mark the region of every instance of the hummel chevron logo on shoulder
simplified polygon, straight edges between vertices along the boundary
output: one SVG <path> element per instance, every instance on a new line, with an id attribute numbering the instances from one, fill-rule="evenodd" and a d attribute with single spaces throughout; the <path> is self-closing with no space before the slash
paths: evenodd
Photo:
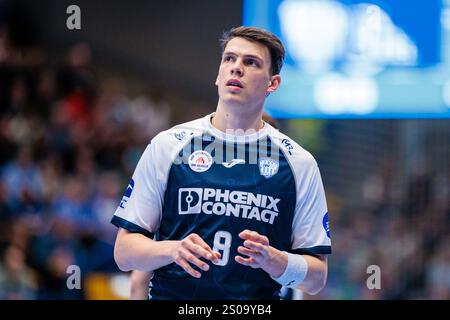
<path id="1" fill-rule="evenodd" d="M 230 168 L 237 164 L 244 164 L 245 162 L 245 160 L 241 159 L 235 159 L 231 160 L 231 162 L 224 162 L 222 163 L 226 168 Z"/>

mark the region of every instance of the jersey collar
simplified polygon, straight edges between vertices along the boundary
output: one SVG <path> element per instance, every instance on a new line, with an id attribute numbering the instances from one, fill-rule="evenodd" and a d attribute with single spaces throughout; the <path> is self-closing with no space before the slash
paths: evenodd
<path id="1" fill-rule="evenodd" d="M 270 125 L 263 121 L 264 124 L 262 128 L 256 132 L 252 131 L 248 134 L 239 135 L 228 132 L 224 132 L 216 128 L 212 125 L 211 120 L 215 113 L 211 113 L 203 118 L 205 126 L 211 134 L 215 137 L 225 141 L 241 143 L 246 143 L 256 141 L 266 137 L 269 133 L 270 129 Z"/>

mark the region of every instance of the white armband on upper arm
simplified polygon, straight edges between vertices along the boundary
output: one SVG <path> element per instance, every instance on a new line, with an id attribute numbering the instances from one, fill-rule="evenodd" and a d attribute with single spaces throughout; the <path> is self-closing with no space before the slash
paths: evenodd
<path id="1" fill-rule="evenodd" d="M 303 282 L 306 277 L 308 269 L 308 265 L 306 259 L 302 255 L 290 253 L 285 251 L 288 256 L 288 263 L 286 268 L 283 274 L 277 278 L 271 277 L 276 281 L 282 285 L 288 287 L 295 288 Z"/>

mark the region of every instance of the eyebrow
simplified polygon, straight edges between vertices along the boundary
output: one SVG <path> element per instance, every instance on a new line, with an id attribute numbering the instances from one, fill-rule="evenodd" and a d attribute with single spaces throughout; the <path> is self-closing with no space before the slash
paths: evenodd
<path id="1" fill-rule="evenodd" d="M 244 58 L 252 58 L 258 61 L 263 64 L 264 64 L 264 60 L 258 56 L 250 54 L 243 54 Z M 239 55 L 235 53 L 230 51 L 227 51 L 223 53 L 223 56 L 228 55 L 238 56 Z"/>

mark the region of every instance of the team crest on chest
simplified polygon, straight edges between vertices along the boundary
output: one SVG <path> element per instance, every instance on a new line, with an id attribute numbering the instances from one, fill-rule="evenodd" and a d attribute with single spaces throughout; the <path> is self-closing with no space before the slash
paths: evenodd
<path id="1" fill-rule="evenodd" d="M 208 170 L 211 166 L 213 162 L 212 156 L 207 152 L 202 150 L 199 150 L 192 153 L 189 158 L 189 166 L 193 171 L 198 172 L 204 172 Z"/>
<path id="2" fill-rule="evenodd" d="M 278 160 L 276 160 L 268 158 L 262 158 L 260 159 L 259 160 L 259 166 L 260 174 L 266 178 L 270 178 L 275 175 L 278 171 L 279 167 L 279 163 Z"/>

